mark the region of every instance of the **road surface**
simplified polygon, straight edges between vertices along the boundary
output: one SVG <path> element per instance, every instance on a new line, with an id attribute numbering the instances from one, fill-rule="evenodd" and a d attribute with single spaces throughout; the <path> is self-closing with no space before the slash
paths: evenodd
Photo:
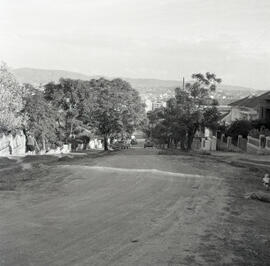
<path id="1" fill-rule="evenodd" d="M 94 159 L 86 157 L 75 161 L 63 160 L 55 164 L 39 164 L 40 173 L 32 167 L 30 162 L 22 164 L 21 174 L 32 175 L 31 180 L 11 191 L 0 191 L 0 266 L 33 265 L 68 265 L 72 266 L 77 265 L 269 265 L 269 217 L 262 212 L 269 211 L 269 206 L 245 200 L 242 196 L 243 189 L 236 191 L 233 187 L 245 174 L 246 169 L 238 168 L 201 157 L 187 156 L 174 156 L 158 155 L 158 150 L 137 148 Z M 257 218 L 261 219 L 256 230 L 254 224 Z"/>

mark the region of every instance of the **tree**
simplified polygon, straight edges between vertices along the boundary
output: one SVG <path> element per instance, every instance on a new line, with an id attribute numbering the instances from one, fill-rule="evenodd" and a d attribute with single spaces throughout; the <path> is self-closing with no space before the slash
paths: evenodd
<path id="1" fill-rule="evenodd" d="M 57 125 L 56 121 L 58 114 L 56 108 L 46 101 L 44 98 L 43 92 L 36 92 L 36 94 L 27 95 L 24 99 L 25 105 L 22 111 L 26 121 L 25 129 L 30 132 L 34 134 L 36 139 L 39 144 L 43 146 L 43 149 L 45 149 L 45 143 L 55 143 L 59 140 L 59 136 L 57 134 Z"/>
<path id="2" fill-rule="evenodd" d="M 141 101 L 141 99 L 137 91 L 131 87 L 129 83 L 121 79 L 107 80 L 102 78 L 97 80 L 91 80 L 91 86 L 94 90 L 95 99 L 94 103 L 94 107 L 89 115 L 90 119 L 97 130 L 97 132 L 103 136 L 104 142 L 104 150 L 108 150 L 108 144 L 107 142 L 108 138 L 112 137 L 118 133 L 130 135 L 140 124 L 144 117 L 144 106 Z"/>
<path id="3" fill-rule="evenodd" d="M 217 84 L 221 82 L 221 79 L 217 78 L 215 74 L 208 72 L 204 75 L 200 73 L 192 75 L 193 81 L 187 84 L 185 88 L 176 88 L 176 96 L 178 116 L 180 115 L 180 120 L 179 122 L 183 125 L 185 125 L 183 129 L 186 133 L 186 149 L 190 150 L 196 131 L 201 127 L 207 126 L 214 129 L 216 125 L 219 118 L 219 114 L 217 109 L 215 106 L 217 105 L 217 101 L 212 99 L 209 95 L 216 90 Z"/>
<path id="4" fill-rule="evenodd" d="M 114 135 L 119 133 L 123 135 L 130 135 L 145 117 L 144 114 L 144 106 L 141 102 L 138 92 L 131 87 L 128 83 L 120 79 L 108 80 L 102 78 L 98 79 L 93 79 L 89 81 L 74 80 L 68 79 L 61 79 L 58 84 L 50 83 L 45 86 L 45 99 L 58 109 L 60 115 L 57 120 L 59 127 L 65 132 L 66 140 L 71 132 L 75 131 L 76 127 L 83 127 L 103 136 L 104 140 L 104 149 L 107 150 L 108 146 L 107 140 Z"/>
<path id="5" fill-rule="evenodd" d="M 44 98 L 53 106 L 58 110 L 58 114 L 56 118 L 56 121 L 58 125 L 58 131 L 59 139 L 67 142 L 69 137 L 74 134 L 75 128 L 85 123 L 85 127 L 92 126 L 88 124 L 90 120 L 88 116 L 91 112 L 91 107 L 93 103 L 94 98 L 92 89 L 89 81 L 85 81 L 68 79 L 60 79 L 59 83 L 49 83 L 45 85 Z"/>
<path id="6" fill-rule="evenodd" d="M 16 80 L 13 74 L 9 72 L 6 64 L 2 63 L 0 66 L 0 128 L 5 131 L 13 130 L 22 126 L 23 121 L 21 115 L 20 117 L 20 112 L 23 106 L 23 92 L 22 88 Z"/>
<path id="7" fill-rule="evenodd" d="M 154 137 L 166 142 L 169 147 L 172 143 L 176 146 L 180 142 L 182 150 L 190 150 L 192 145 L 193 139 L 197 130 L 208 127 L 214 130 L 217 126 L 217 122 L 219 118 L 219 113 L 216 106 L 218 104 L 216 100 L 212 99 L 210 94 L 215 91 L 217 84 L 221 82 L 221 79 L 216 78 L 215 74 L 207 72 L 205 75 L 201 74 L 192 74 L 193 81 L 185 86 L 185 88 L 175 88 L 175 96 L 167 101 L 166 109 L 164 109 L 162 119 L 157 118 L 156 114 L 152 112 L 149 117 L 156 126 L 154 129 Z"/>
<path id="8" fill-rule="evenodd" d="M 157 139 L 159 135 L 157 132 L 154 133 L 155 128 L 164 118 L 164 112 L 165 108 L 161 107 L 147 112 L 147 117 L 144 122 L 144 124 L 142 128 L 143 131 L 147 137 L 148 138 L 153 138 L 153 133 Z"/>

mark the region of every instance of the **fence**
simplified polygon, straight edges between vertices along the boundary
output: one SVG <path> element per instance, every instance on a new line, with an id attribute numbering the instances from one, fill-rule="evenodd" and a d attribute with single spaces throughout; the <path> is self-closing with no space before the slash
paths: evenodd
<path id="1" fill-rule="evenodd" d="M 24 131 L 18 131 L 15 135 L 10 134 L 6 135 L 7 134 L 2 134 L 0 137 L 0 156 L 21 155 L 25 155 L 26 153 L 26 137 L 23 132 Z M 70 145 L 63 145 L 62 147 L 58 147 L 55 149 L 51 149 L 48 151 L 42 150 L 38 153 L 40 154 L 55 154 L 66 153 L 70 152 L 71 148 Z"/>
<path id="2" fill-rule="evenodd" d="M 266 147 L 264 147 L 268 150 L 270 150 L 270 136 L 269 136 L 267 137 L 266 138 Z"/>
<path id="3" fill-rule="evenodd" d="M 224 151 L 245 152 L 253 153 L 257 153 L 270 154 L 270 136 L 265 137 L 264 135 L 260 135 L 259 138 L 255 138 L 250 136 L 246 139 L 239 135 L 237 141 L 233 142 L 231 137 L 227 137 L 223 134 L 219 140 L 218 138 L 217 145 L 217 150 Z"/>
<path id="4" fill-rule="evenodd" d="M 238 137 L 237 143 L 237 147 L 241 149 L 241 150 L 246 152 L 247 150 L 247 144 L 248 140 L 244 138 L 240 135 Z"/>
<path id="5" fill-rule="evenodd" d="M 250 136 L 248 136 L 247 149 L 247 151 L 251 153 L 255 153 L 270 154 L 270 137 L 265 137 L 264 135 L 260 135 L 259 138 L 255 138 Z"/>
<path id="6" fill-rule="evenodd" d="M 192 145 L 192 149 L 195 150 L 200 150 L 201 148 L 201 138 L 195 137 L 197 138 L 194 138 Z"/>
<path id="7" fill-rule="evenodd" d="M 200 149 L 206 151 L 215 151 L 217 148 L 217 142 L 216 137 L 212 136 L 214 137 L 208 138 L 202 138 L 201 142 L 201 146 Z"/>
<path id="8" fill-rule="evenodd" d="M 252 145 L 258 148 L 260 147 L 260 143 L 259 139 L 254 138 L 250 136 L 248 136 L 248 144 L 251 145 Z"/>
<path id="9" fill-rule="evenodd" d="M 240 135 L 239 135 L 237 140 L 233 141 L 232 137 L 228 136 L 227 137 L 223 134 L 222 134 L 220 139 L 217 140 L 217 150 L 221 151 L 236 152 L 241 152 L 246 151 L 247 147 L 247 140 L 245 139 Z"/>

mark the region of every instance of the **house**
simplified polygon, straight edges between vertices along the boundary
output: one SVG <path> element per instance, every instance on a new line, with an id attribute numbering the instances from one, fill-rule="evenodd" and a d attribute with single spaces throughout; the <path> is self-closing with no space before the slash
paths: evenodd
<path id="1" fill-rule="evenodd" d="M 221 123 L 222 122 L 226 124 L 229 124 L 236 120 L 254 120 L 259 119 L 267 121 L 270 121 L 270 91 L 268 91 L 258 96 L 249 96 L 236 101 L 229 104 L 230 107 L 231 105 L 231 109 L 229 113 L 221 119 Z"/>
<path id="2" fill-rule="evenodd" d="M 164 101 L 154 101 L 152 104 L 152 110 L 158 109 L 162 107 L 166 107 L 166 102 Z"/>
<path id="3" fill-rule="evenodd" d="M 193 151 L 194 150 L 215 151 L 216 149 L 217 142 L 216 137 L 216 133 L 211 129 L 206 127 L 206 128 L 198 130 L 197 131 L 193 140 L 192 147 Z"/>
<path id="4" fill-rule="evenodd" d="M 148 99 L 146 99 L 145 102 L 145 111 L 147 112 L 152 110 L 152 101 Z"/>

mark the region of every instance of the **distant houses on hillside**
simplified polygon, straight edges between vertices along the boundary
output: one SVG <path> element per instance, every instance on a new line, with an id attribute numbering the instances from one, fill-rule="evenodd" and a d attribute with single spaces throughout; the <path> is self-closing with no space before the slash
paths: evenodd
<path id="1" fill-rule="evenodd" d="M 154 110 L 162 107 L 166 107 L 166 102 L 164 101 L 154 101 L 152 104 L 152 110 Z"/>
<path id="2" fill-rule="evenodd" d="M 155 99 L 155 100 L 146 99 L 145 102 L 145 108 L 146 112 L 154 110 L 162 107 L 166 107 L 166 101 L 164 100 Z"/>
<path id="3" fill-rule="evenodd" d="M 233 102 L 227 105 L 222 105 L 216 106 L 221 114 L 221 119 L 220 121 L 226 124 L 230 124 L 236 120 L 254 120 L 258 119 L 268 121 L 270 121 L 270 90 L 258 96 L 253 96 L 255 95 L 245 97 L 239 100 Z M 166 107 L 166 102 L 167 98 L 162 99 L 160 98 L 148 99 L 150 98 L 145 98 L 146 112 L 162 107 Z"/>

